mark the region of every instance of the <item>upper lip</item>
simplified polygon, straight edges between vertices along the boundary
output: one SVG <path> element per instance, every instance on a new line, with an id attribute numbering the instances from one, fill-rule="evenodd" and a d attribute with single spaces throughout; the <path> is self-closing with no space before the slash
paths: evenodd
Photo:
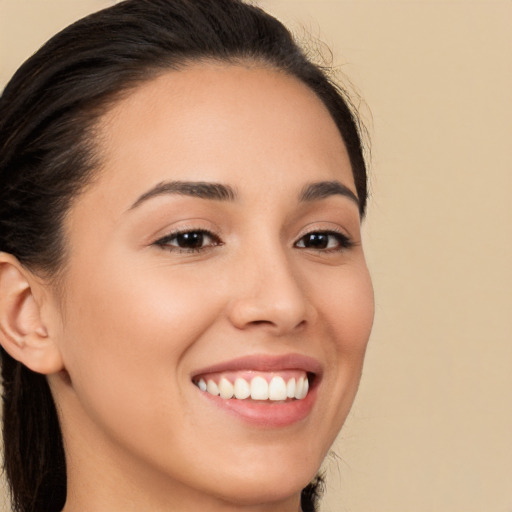
<path id="1" fill-rule="evenodd" d="M 204 374 L 234 371 L 250 370 L 255 371 L 265 372 L 296 369 L 301 370 L 318 375 L 322 373 L 322 366 L 319 361 L 309 356 L 293 353 L 281 355 L 256 354 L 245 356 L 222 362 L 202 368 L 194 372 L 192 376 L 193 378 Z"/>

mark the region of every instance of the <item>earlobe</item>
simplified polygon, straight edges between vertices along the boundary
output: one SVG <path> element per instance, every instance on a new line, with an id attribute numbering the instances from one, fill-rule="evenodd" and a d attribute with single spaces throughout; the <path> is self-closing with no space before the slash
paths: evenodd
<path id="1" fill-rule="evenodd" d="M 7 253 L 0 253 L 0 343 L 9 355 L 37 373 L 47 374 L 56 373 L 63 368 L 62 358 L 58 347 L 53 339 L 42 319 L 40 305 L 36 299 L 34 288 L 37 284 L 35 279 L 31 279 L 31 273 L 21 265 L 17 259 Z"/>

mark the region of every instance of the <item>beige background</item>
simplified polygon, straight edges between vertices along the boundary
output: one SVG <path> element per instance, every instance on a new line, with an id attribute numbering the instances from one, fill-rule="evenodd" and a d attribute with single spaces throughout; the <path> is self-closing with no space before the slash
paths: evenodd
<path id="1" fill-rule="evenodd" d="M 350 417 L 335 447 L 336 455 L 328 463 L 328 491 L 322 511 L 330 512 L 512 512 L 512 201 L 512 1 L 427 0 L 367 1 L 263 0 L 259 2 L 303 34 L 305 29 L 329 44 L 343 73 L 348 75 L 370 108 L 362 107 L 373 140 L 372 179 L 373 197 L 366 226 L 367 251 L 376 289 L 377 315 L 360 392 Z M 17 66 L 48 37 L 75 18 L 114 2 L 103 0 L 0 0 L 0 89 Z"/>

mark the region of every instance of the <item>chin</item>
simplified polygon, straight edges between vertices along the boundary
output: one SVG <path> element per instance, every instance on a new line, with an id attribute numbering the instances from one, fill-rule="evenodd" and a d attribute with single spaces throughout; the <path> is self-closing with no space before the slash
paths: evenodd
<path id="1" fill-rule="evenodd" d="M 286 458 L 281 455 L 264 455 L 259 464 L 254 460 L 250 463 L 237 463 L 235 467 L 228 468 L 225 474 L 219 478 L 215 485 L 222 499 L 241 505 L 252 505 L 264 502 L 281 502 L 293 498 L 297 499 L 303 489 L 315 478 L 323 459 L 323 455 L 314 457 L 309 454 L 302 453 L 301 456 L 290 457 Z"/>
<path id="2" fill-rule="evenodd" d="M 266 503 L 283 503 L 289 501 L 298 500 L 301 492 L 314 478 L 315 473 L 305 476 L 301 470 L 296 473 L 289 473 L 279 472 L 279 477 L 269 478 L 265 477 L 250 479 L 245 477 L 231 481 L 228 489 L 219 497 L 224 501 L 232 503 L 239 506 L 248 506 Z"/>

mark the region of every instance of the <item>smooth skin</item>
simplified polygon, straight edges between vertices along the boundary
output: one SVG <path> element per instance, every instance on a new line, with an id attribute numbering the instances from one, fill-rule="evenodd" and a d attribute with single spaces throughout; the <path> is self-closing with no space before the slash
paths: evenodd
<path id="1" fill-rule="evenodd" d="M 98 142 L 103 164 L 95 181 L 76 199 L 66 219 L 67 260 L 58 287 L 28 272 L 9 255 L 1 255 L 0 287 L 10 292 L 2 307 L 3 343 L 10 353 L 33 369 L 47 374 L 61 417 L 68 464 L 69 490 L 65 512 L 160 511 L 262 511 L 298 512 L 301 489 L 312 479 L 346 418 L 357 389 L 373 317 L 373 292 L 361 244 L 360 221 L 357 203 L 345 193 L 333 193 L 311 200 L 300 200 L 304 188 L 318 182 L 337 182 L 356 194 L 347 150 L 329 113 L 313 92 L 295 78 L 257 64 L 235 65 L 202 62 L 179 72 L 168 72 L 137 88 L 103 117 Z M 214 404 L 192 382 L 193 373 L 210 365 L 252 355 L 300 354 L 314 358 L 322 368 L 313 408 L 306 418 L 283 427 L 256 426 Z M 155 185 L 179 182 L 222 184 L 234 197 L 202 198 L 169 190 L 154 192 Z"/>

